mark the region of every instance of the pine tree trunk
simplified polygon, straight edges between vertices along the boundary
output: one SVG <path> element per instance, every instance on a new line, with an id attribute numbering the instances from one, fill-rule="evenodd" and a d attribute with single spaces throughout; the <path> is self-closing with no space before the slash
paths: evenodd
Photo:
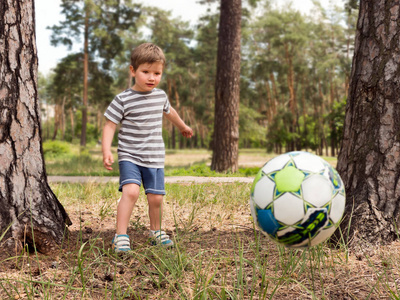
<path id="1" fill-rule="evenodd" d="M 346 209 L 347 215 L 345 221 L 349 219 L 352 211 L 350 234 L 348 238 L 355 242 L 363 240 L 372 243 L 390 242 L 397 238 L 396 230 L 399 226 L 400 198 L 400 92 L 400 74 L 399 70 L 400 48 L 399 8 L 400 1 L 368 0 L 361 0 L 360 7 L 350 85 L 344 128 L 344 137 L 338 160 L 337 169 L 345 183 L 347 198 Z M 343 222 L 343 227 L 347 226 L 348 222 Z"/>
<path id="2" fill-rule="evenodd" d="M 5 241 L 18 245 L 35 243 L 36 249 L 45 253 L 55 250 L 62 240 L 65 232 L 65 224 L 71 224 L 67 214 L 48 185 L 44 164 L 41 142 L 41 133 L 39 109 L 37 90 L 37 57 L 35 35 L 34 4 L 33 0 L 20 1 L 16 0 L 0 1 L 0 150 L 0 235 L 6 231 L 6 235 L 0 245 Z"/>
<path id="3" fill-rule="evenodd" d="M 74 134 L 75 130 L 74 117 L 73 108 L 71 107 L 69 111 L 70 111 L 70 115 L 71 129 L 71 141 L 72 143 L 75 137 Z"/>
<path id="4" fill-rule="evenodd" d="M 61 136 L 61 140 L 65 141 L 65 131 L 66 127 L 65 116 L 65 106 L 66 96 L 64 96 L 63 99 L 62 104 L 60 110 L 61 129 L 62 134 Z"/>
<path id="5" fill-rule="evenodd" d="M 88 4 L 85 4 L 85 18 L 84 41 L 84 66 L 83 91 L 83 95 L 82 118 L 81 138 L 80 145 L 82 146 L 86 146 L 86 142 L 87 138 L 86 133 L 87 126 L 88 94 L 88 87 L 89 65 L 89 11 Z"/>
<path id="6" fill-rule="evenodd" d="M 273 98 L 272 96 L 274 103 L 273 108 L 273 112 L 274 118 L 277 113 L 277 111 L 279 107 L 279 102 L 278 104 L 279 97 L 278 93 L 275 79 L 275 75 L 272 73 L 270 73 L 270 78 L 272 86 L 273 96 Z"/>
<path id="7" fill-rule="evenodd" d="M 60 115 L 59 110 L 60 112 L 60 106 L 59 104 L 55 104 L 54 109 L 54 127 L 52 139 L 54 141 L 56 139 L 59 127 L 60 127 Z"/>
<path id="8" fill-rule="evenodd" d="M 175 126 L 172 126 L 171 133 L 171 139 L 172 149 L 176 149 L 176 139 Z"/>
<path id="9" fill-rule="evenodd" d="M 221 173 L 230 170 L 235 173 L 238 169 L 238 152 L 239 130 L 240 67 L 241 57 L 241 47 L 240 43 L 241 35 L 241 0 L 221 0 L 220 15 L 217 62 L 217 67 L 215 97 L 214 132 L 213 141 L 213 152 L 211 169 Z"/>
<path id="10" fill-rule="evenodd" d="M 295 135 L 295 130 L 297 126 L 297 101 L 295 92 L 294 81 L 293 57 L 291 53 L 289 47 L 291 46 L 286 43 L 284 46 L 285 50 L 285 60 L 288 67 L 287 81 L 289 92 L 289 105 L 290 111 L 292 115 L 292 123 L 289 128 L 290 128 L 290 133 L 291 133 L 293 137 L 288 146 L 288 151 L 294 151 L 295 149 L 296 140 Z"/>
<path id="11" fill-rule="evenodd" d="M 336 135 L 336 129 L 333 118 L 329 121 L 330 131 L 330 135 L 331 141 L 330 139 L 331 152 L 331 156 L 334 157 L 335 155 Z M 331 70 L 330 73 L 330 83 L 329 81 L 330 89 L 330 99 L 329 108 L 332 110 L 334 106 L 335 99 L 334 94 L 334 85 L 332 80 L 333 76 L 334 70 Z"/>
<path id="12" fill-rule="evenodd" d="M 272 96 L 272 92 L 271 90 L 269 81 L 265 81 L 267 82 L 265 84 L 267 93 L 267 97 L 268 109 L 264 104 L 264 100 L 262 97 L 260 100 L 259 112 L 261 113 L 266 112 L 268 123 L 269 124 L 271 124 L 273 120 L 274 116 L 274 112 L 275 108 L 274 107 L 275 101 Z"/>

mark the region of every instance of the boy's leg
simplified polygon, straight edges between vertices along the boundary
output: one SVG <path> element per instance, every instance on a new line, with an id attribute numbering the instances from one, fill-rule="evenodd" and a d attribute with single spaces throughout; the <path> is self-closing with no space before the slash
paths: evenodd
<path id="1" fill-rule="evenodd" d="M 164 169 L 154 168 L 145 168 L 141 168 L 143 184 L 144 189 L 147 196 L 148 203 L 149 207 L 150 229 L 154 231 L 161 229 L 162 211 L 163 196 L 165 195 L 164 178 Z"/>
<path id="2" fill-rule="evenodd" d="M 137 166 L 129 161 L 119 161 L 120 177 L 120 185 L 119 190 L 123 193 L 118 204 L 117 211 L 116 234 L 112 242 L 112 247 L 115 252 L 125 252 L 131 250 L 129 236 L 126 234 L 131 214 L 134 206 L 139 196 L 139 192 L 141 181 L 141 175 Z"/>
<path id="3" fill-rule="evenodd" d="M 162 215 L 162 209 L 163 195 L 155 194 L 148 193 L 147 196 L 149 208 L 150 228 L 150 230 L 156 231 L 161 229 Z"/>
<path id="4" fill-rule="evenodd" d="M 122 188 L 122 196 L 118 204 L 117 211 L 117 218 L 116 231 L 117 235 L 126 234 L 133 208 L 137 200 L 138 200 L 140 188 L 138 184 L 132 183 L 128 183 L 130 184 L 125 184 Z"/>
<path id="5" fill-rule="evenodd" d="M 152 244 L 157 245 L 155 244 L 160 244 L 167 247 L 171 247 L 175 244 L 173 242 L 165 232 L 165 231 L 161 230 L 162 218 L 163 211 L 162 209 L 163 195 L 155 194 L 148 193 L 147 196 L 149 208 L 150 228 L 150 236 Z"/>
<path id="6" fill-rule="evenodd" d="M 147 197 L 148 201 L 149 208 L 150 228 L 150 234 L 151 240 L 153 244 L 161 244 L 164 246 L 170 247 L 175 244 L 170 240 L 168 235 L 163 231 L 161 229 L 163 209 L 163 195 L 165 194 L 164 181 L 164 169 L 155 169 L 145 168 L 142 170 L 143 178 L 143 183 Z"/>
<path id="7" fill-rule="evenodd" d="M 134 206 L 138 198 L 139 194 L 139 185 L 132 183 L 123 186 L 122 191 L 122 196 L 118 204 L 117 211 L 116 233 L 112 241 L 112 248 L 116 253 L 129 251 L 131 250 L 129 236 L 126 234 L 129 223 L 130 217 Z"/>

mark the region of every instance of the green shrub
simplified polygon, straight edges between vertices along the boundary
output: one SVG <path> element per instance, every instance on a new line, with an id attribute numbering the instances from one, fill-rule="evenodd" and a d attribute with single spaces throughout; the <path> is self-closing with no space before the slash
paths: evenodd
<path id="1" fill-rule="evenodd" d="M 66 155 L 71 154 L 70 144 L 66 142 L 60 141 L 47 141 L 43 143 L 43 152 L 46 158 L 47 157 L 54 157 Z"/>

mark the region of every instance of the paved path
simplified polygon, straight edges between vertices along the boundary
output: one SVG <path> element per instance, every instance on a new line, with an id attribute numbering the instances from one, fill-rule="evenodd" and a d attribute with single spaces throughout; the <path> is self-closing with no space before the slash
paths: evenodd
<path id="1" fill-rule="evenodd" d="M 249 183 L 253 182 L 254 178 L 250 177 L 207 177 L 185 176 L 168 176 L 164 178 L 166 183 L 205 183 L 209 182 L 224 183 L 241 182 L 245 183 Z M 99 176 L 48 176 L 48 182 L 58 182 L 81 183 L 93 182 L 97 183 L 118 182 L 120 177 Z"/>

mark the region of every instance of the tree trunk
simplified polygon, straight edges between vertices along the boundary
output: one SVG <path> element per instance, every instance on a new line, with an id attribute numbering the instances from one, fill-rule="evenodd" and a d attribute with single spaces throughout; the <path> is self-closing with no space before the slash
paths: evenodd
<path id="1" fill-rule="evenodd" d="M 72 143 L 75 137 L 74 134 L 75 131 L 74 116 L 73 108 L 71 107 L 69 111 L 70 113 L 71 130 L 71 141 Z"/>
<path id="2" fill-rule="evenodd" d="M 174 149 L 175 151 L 176 147 L 176 139 L 175 126 L 172 126 L 171 133 L 171 139 L 172 149 Z"/>
<path id="3" fill-rule="evenodd" d="M 269 124 L 271 124 L 273 122 L 275 107 L 274 108 L 275 101 L 272 96 L 272 92 L 271 90 L 269 80 L 268 82 L 267 80 L 265 84 L 267 93 L 267 97 L 268 109 L 264 104 L 264 99 L 261 97 L 260 101 L 259 110 L 260 113 L 266 112 L 268 123 Z"/>
<path id="4" fill-rule="evenodd" d="M 285 43 L 285 60 L 287 64 L 288 68 L 288 72 L 287 77 L 289 93 L 289 104 L 290 110 L 293 116 L 293 125 L 295 125 L 296 119 L 295 119 L 297 112 L 297 105 L 295 92 L 294 83 L 294 77 L 293 62 L 293 58 L 289 50 L 289 45 Z"/>
<path id="5" fill-rule="evenodd" d="M 171 123 L 167 123 L 168 131 L 170 135 L 169 144 L 169 149 L 175 149 L 176 147 L 175 130 L 175 126 L 171 125 Z M 172 101 L 172 79 L 168 78 L 167 79 L 167 93 L 169 101 L 173 104 Z"/>
<path id="6" fill-rule="evenodd" d="M 279 106 L 278 99 L 279 101 L 279 96 L 277 90 L 276 82 L 275 79 L 275 75 L 272 73 L 270 73 L 270 78 L 272 86 L 273 96 L 273 98 L 272 96 L 274 103 L 273 108 L 273 112 L 274 118 L 276 114 Z"/>
<path id="7" fill-rule="evenodd" d="M 321 100 L 321 104 L 319 107 L 320 111 L 317 113 L 318 119 L 318 125 L 321 143 L 320 144 L 320 151 L 319 155 L 323 156 L 324 148 L 325 146 L 326 150 L 326 154 L 328 155 L 329 150 L 328 149 L 328 145 L 326 139 L 323 117 L 325 113 L 325 98 L 322 89 L 322 85 L 321 81 L 317 81 L 319 82 L 319 95 Z"/>
<path id="8" fill-rule="evenodd" d="M 289 151 L 294 151 L 295 149 L 296 139 L 294 134 L 297 126 L 297 102 L 294 85 L 294 73 L 293 60 L 293 56 L 290 52 L 289 46 L 286 42 L 284 46 L 285 50 L 285 61 L 288 67 L 287 81 L 289 92 L 289 105 L 290 111 L 292 115 L 292 123 L 290 127 L 290 133 L 291 133 L 293 137 L 288 146 L 289 146 L 288 152 Z"/>
<path id="9" fill-rule="evenodd" d="M 49 105 L 46 101 L 46 124 L 47 132 L 46 130 L 47 136 L 46 134 L 46 139 L 49 139 L 50 135 L 50 125 L 49 110 Z"/>
<path id="10" fill-rule="evenodd" d="M 84 60 L 83 65 L 84 69 L 83 88 L 83 95 L 82 118 L 81 139 L 80 146 L 86 146 L 86 137 L 87 119 L 88 97 L 88 90 L 89 56 L 89 9 L 88 4 L 85 3 L 85 18 L 84 41 Z"/>
<path id="11" fill-rule="evenodd" d="M 65 232 L 65 224 L 71 224 L 69 217 L 48 185 L 44 164 L 41 140 L 41 130 L 37 89 L 37 57 L 35 35 L 34 0 L 19 1 L 15 0 L 9 0 L 0 2 L 0 151 L 0 235 L 6 231 L 6 235 L 1 243 L 7 240 L 7 244 L 13 243 L 17 246 L 25 243 L 34 244 L 38 251 L 46 253 L 56 249 L 61 242 Z"/>
<path id="12" fill-rule="evenodd" d="M 235 173 L 238 169 L 238 152 L 239 130 L 240 67 L 241 59 L 240 45 L 241 33 L 241 0 L 221 0 L 217 61 L 217 72 L 216 77 L 215 100 L 214 133 L 213 140 L 213 152 L 211 169 L 221 173 L 230 170 Z"/>
<path id="13" fill-rule="evenodd" d="M 65 141 L 65 129 L 66 125 L 65 118 L 65 108 L 66 96 L 64 96 L 62 102 L 62 104 L 60 110 L 61 129 L 62 134 L 61 136 L 61 140 Z"/>
<path id="14" fill-rule="evenodd" d="M 54 127 L 52 139 L 53 141 L 55 140 L 57 136 L 58 130 L 60 127 L 60 115 L 59 110 L 60 112 L 60 106 L 59 104 L 55 104 L 54 109 Z"/>
<path id="15" fill-rule="evenodd" d="M 335 156 L 336 136 L 336 129 L 333 118 L 332 120 L 329 120 L 331 143 L 331 156 L 333 157 Z M 334 85 L 332 80 L 334 72 L 333 67 L 330 71 L 330 78 L 329 82 L 330 90 L 330 101 L 329 106 L 330 110 L 333 110 L 334 105 L 335 101 L 334 89 Z"/>
<path id="16" fill-rule="evenodd" d="M 175 102 L 174 107 L 176 110 L 180 115 L 185 122 L 184 116 L 182 113 L 180 103 L 180 98 L 179 93 L 177 87 L 175 78 L 173 79 L 172 79 L 171 83 L 174 90 Z M 181 134 L 180 136 L 178 131 L 178 135 L 179 149 L 183 149 L 184 148 L 184 144 Z M 174 144 L 175 144 L 175 129 L 173 126 L 173 136 L 174 136 L 173 140 Z M 174 150 L 175 148 L 175 146 L 174 145 Z"/>
<path id="17" fill-rule="evenodd" d="M 347 227 L 352 212 L 349 241 L 364 241 L 372 243 L 385 243 L 390 242 L 397 238 L 396 228 L 399 228 L 400 196 L 400 101 L 398 96 L 400 92 L 400 71 L 399 67 L 400 51 L 400 30 L 398 22 L 400 1 L 368 0 L 361 0 L 360 7 L 350 85 L 344 128 L 344 137 L 338 160 L 337 168 L 345 184 L 347 197 L 346 210 L 347 214 L 342 226 Z"/>

